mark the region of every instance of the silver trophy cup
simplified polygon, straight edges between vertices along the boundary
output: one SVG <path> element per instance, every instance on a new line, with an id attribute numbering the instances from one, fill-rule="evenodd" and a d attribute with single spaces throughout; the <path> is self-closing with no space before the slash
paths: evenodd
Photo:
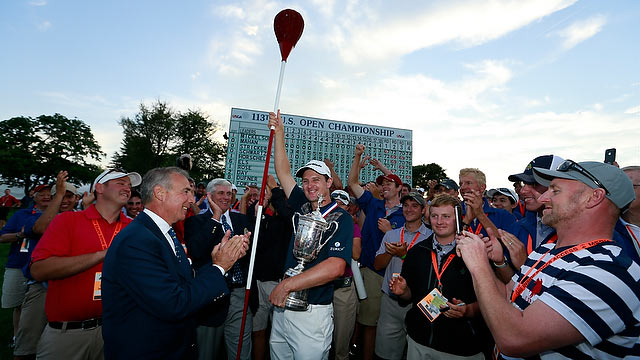
<path id="1" fill-rule="evenodd" d="M 295 213 L 292 219 L 294 226 L 294 238 L 293 255 L 298 260 L 298 264 L 294 267 L 288 269 L 285 273 L 285 278 L 295 276 L 301 274 L 304 270 L 304 264 L 311 262 L 317 258 L 321 250 L 332 237 L 338 229 L 338 223 L 335 221 L 327 222 L 317 209 L 306 215 Z M 289 310 L 298 311 L 305 311 L 308 307 L 308 289 L 292 292 L 288 296 L 285 303 L 285 308 Z M 324 233 L 329 231 L 329 235 L 323 242 L 322 240 Z M 298 225 L 296 226 L 296 216 Z"/>

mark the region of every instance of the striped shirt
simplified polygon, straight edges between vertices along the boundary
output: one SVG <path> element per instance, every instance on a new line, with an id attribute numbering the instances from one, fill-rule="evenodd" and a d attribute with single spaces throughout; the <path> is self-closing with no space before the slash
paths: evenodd
<path id="1" fill-rule="evenodd" d="M 580 343 L 549 351 L 540 354 L 540 359 L 574 359 L 578 358 L 613 359 L 640 356 L 640 266 L 626 257 L 619 246 L 612 242 L 604 242 L 589 248 L 579 250 L 558 259 L 535 276 L 524 291 L 516 298 L 514 306 L 523 310 L 536 300 L 540 300 L 562 316 L 580 332 L 586 340 Z M 545 256 L 536 267 L 538 269 L 546 262 L 566 248 L 555 249 L 556 243 L 542 245 L 531 253 L 522 268 L 511 278 L 516 285 L 537 260 Z M 530 274 L 536 273 L 536 268 Z"/>

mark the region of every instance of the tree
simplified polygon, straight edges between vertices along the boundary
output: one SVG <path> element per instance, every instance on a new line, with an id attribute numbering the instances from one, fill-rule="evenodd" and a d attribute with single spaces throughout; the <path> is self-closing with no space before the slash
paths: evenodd
<path id="1" fill-rule="evenodd" d="M 139 113 L 132 119 L 123 117 L 120 121 L 124 134 L 120 151 L 115 153 L 111 163 L 128 170 L 143 173 L 155 167 L 168 166 L 173 166 L 180 155 L 187 153 L 191 155 L 193 162 L 193 167 L 190 173 L 193 178 L 200 179 L 219 177 L 223 175 L 222 167 L 223 145 L 212 139 L 217 127 L 199 110 L 189 110 L 183 114 L 174 111 L 164 102 L 157 100 L 150 108 L 141 103 Z"/>
<path id="2" fill-rule="evenodd" d="M 412 176 L 414 187 L 421 187 L 426 188 L 429 186 L 427 184 L 429 180 L 434 180 L 438 181 L 447 178 L 445 171 L 441 166 L 435 163 L 426 164 L 418 165 L 412 167 Z"/>
<path id="3" fill-rule="evenodd" d="M 186 114 L 181 114 L 177 117 L 175 146 L 171 149 L 176 155 L 176 157 L 182 154 L 190 154 L 193 162 L 193 167 L 189 174 L 195 179 L 210 179 L 224 176 L 223 166 L 222 162 L 224 154 L 224 147 L 221 143 L 211 140 L 217 129 L 216 125 L 208 121 L 208 116 L 202 113 L 198 110 L 188 110 Z"/>
<path id="4" fill-rule="evenodd" d="M 0 122 L 0 157 L 3 162 L 0 168 L 0 174 L 7 185 L 24 187 L 25 193 L 35 184 L 51 182 L 60 170 L 68 170 L 70 182 L 78 184 L 91 182 L 101 170 L 98 166 L 89 162 L 90 160 L 99 161 L 104 155 L 94 137 L 89 126 L 77 118 L 71 119 L 57 113 L 53 115 L 42 115 L 36 118 L 26 117 L 16 117 Z"/>

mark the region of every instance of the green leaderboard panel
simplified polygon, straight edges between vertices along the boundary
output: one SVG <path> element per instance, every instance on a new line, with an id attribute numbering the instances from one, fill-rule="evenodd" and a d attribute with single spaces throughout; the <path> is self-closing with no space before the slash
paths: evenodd
<path id="1" fill-rule="evenodd" d="M 281 114 L 285 127 L 285 145 L 293 172 L 310 160 L 329 158 L 335 165 L 335 169 L 345 185 L 352 160 L 356 143 L 365 144 L 365 154 L 381 161 L 405 182 L 411 184 L 412 156 L 412 130 L 353 123 L 285 114 Z M 232 107 L 229 130 L 228 149 L 225 170 L 225 177 L 234 183 L 242 194 L 246 184 L 261 184 L 268 143 L 269 131 L 267 127 L 268 119 L 268 112 L 235 108 Z M 360 182 L 373 180 L 381 173 L 368 164 L 361 172 Z M 273 151 L 268 173 L 275 175 L 273 155 Z"/>

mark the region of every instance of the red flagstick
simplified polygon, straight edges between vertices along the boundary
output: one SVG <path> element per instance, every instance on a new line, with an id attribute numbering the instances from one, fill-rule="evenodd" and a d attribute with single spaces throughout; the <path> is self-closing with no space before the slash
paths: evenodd
<path id="1" fill-rule="evenodd" d="M 273 111 L 277 113 L 280 97 L 286 61 L 292 49 L 301 37 L 304 27 L 304 22 L 302 16 L 294 10 L 290 9 L 286 9 L 279 12 L 274 19 L 274 29 L 277 41 L 278 41 L 282 58 L 281 66 L 274 107 Z M 250 293 L 250 289 L 252 280 L 261 220 L 263 210 L 265 189 L 267 180 L 274 132 L 274 127 L 271 127 L 269 135 L 268 147 L 266 157 L 256 217 L 256 222 L 253 234 L 253 238 L 247 282 L 245 292 L 245 299 L 237 352 L 236 360 L 240 359 Z"/>

